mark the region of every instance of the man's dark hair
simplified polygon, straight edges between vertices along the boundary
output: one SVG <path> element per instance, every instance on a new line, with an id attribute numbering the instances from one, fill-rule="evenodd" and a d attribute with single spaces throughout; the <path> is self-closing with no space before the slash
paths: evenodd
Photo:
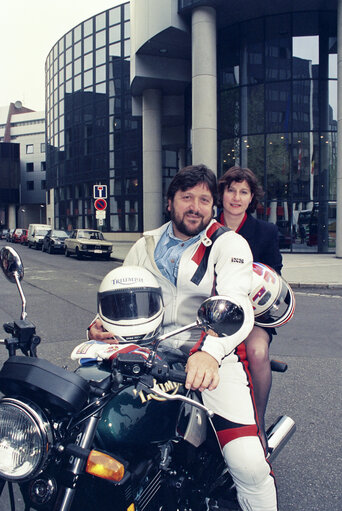
<path id="1" fill-rule="evenodd" d="M 199 184 L 204 183 L 206 184 L 213 198 L 213 205 L 216 205 L 217 197 L 217 182 L 216 177 L 213 171 L 203 164 L 193 165 L 185 167 L 177 172 L 170 184 L 167 193 L 167 199 L 173 201 L 175 195 L 178 190 L 185 191 Z"/>
<path id="2" fill-rule="evenodd" d="M 234 167 L 229 168 L 218 181 L 218 202 L 219 207 L 222 207 L 223 194 L 226 188 L 230 188 L 229 187 L 233 181 L 240 183 L 245 180 L 248 184 L 253 195 L 253 198 L 247 210 L 248 213 L 253 213 L 256 209 L 258 202 L 260 201 L 264 194 L 263 190 L 256 176 L 250 169 L 237 166 L 232 166 Z"/>

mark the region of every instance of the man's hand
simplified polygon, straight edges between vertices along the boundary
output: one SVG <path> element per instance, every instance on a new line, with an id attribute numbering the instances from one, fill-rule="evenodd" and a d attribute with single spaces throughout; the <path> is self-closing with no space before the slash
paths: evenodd
<path id="1" fill-rule="evenodd" d="M 186 367 L 187 377 L 185 385 L 187 389 L 198 390 L 202 391 L 206 389 L 210 390 L 214 390 L 217 386 L 219 382 L 219 365 L 215 358 L 203 351 L 198 351 L 189 357 Z"/>
<path id="2" fill-rule="evenodd" d="M 100 319 L 96 319 L 93 325 L 90 327 L 88 336 L 90 340 L 95 340 L 104 342 L 110 344 L 116 344 L 119 342 L 117 338 L 111 333 L 105 330 L 102 323 Z"/>

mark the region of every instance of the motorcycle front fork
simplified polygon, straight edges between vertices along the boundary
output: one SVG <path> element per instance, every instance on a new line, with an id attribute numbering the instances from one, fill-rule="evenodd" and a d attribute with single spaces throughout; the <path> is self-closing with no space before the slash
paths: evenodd
<path id="1" fill-rule="evenodd" d="M 74 497 L 77 490 L 77 481 L 80 474 L 83 473 L 86 462 L 86 459 L 75 456 L 71 456 L 69 462 L 69 467 L 67 470 L 69 478 L 68 487 L 64 486 L 60 488 L 53 510 L 56 511 L 70 511 Z M 98 412 L 87 420 L 81 437 L 78 443 L 78 447 L 85 449 L 91 449 L 99 421 L 101 417 L 101 411 Z"/>

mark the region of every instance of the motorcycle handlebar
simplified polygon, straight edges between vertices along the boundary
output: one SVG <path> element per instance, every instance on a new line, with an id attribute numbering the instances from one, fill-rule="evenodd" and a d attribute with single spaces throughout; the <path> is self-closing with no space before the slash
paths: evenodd
<path id="1" fill-rule="evenodd" d="M 186 373 L 183 371 L 170 369 L 169 372 L 168 376 L 171 381 L 179 383 L 184 384 L 186 380 Z"/>

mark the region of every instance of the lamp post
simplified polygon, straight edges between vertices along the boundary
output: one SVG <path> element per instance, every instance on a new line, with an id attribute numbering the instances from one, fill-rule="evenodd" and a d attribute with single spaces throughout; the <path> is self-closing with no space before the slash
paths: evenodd
<path id="1" fill-rule="evenodd" d="M 40 206 L 40 223 L 44 223 L 42 222 L 43 210 L 44 206 L 42 203 Z"/>
<path id="2" fill-rule="evenodd" d="M 21 208 L 22 217 L 23 221 L 21 223 L 23 226 L 23 228 L 27 228 L 25 221 L 25 216 L 26 210 L 23 208 Z"/>

